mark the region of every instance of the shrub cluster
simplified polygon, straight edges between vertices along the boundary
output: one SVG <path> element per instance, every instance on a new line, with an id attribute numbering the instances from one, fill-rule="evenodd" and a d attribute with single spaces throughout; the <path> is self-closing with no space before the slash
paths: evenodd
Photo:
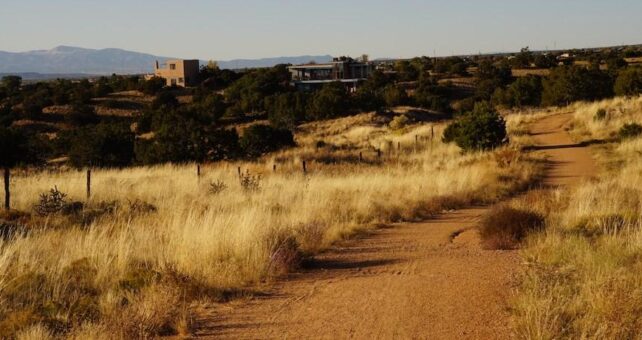
<path id="1" fill-rule="evenodd" d="M 448 126 L 444 132 L 442 140 L 446 143 L 454 142 L 465 151 L 475 151 L 493 149 L 507 143 L 508 141 L 505 120 L 492 108 L 490 104 L 481 102 L 476 105 L 473 111 L 460 115 L 455 121 Z"/>

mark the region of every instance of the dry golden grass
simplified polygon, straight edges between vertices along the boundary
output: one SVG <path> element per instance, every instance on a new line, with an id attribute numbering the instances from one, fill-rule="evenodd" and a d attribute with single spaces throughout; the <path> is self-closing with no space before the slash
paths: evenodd
<path id="1" fill-rule="evenodd" d="M 512 110 L 504 110 L 500 112 L 505 119 L 507 128 L 509 132 L 511 145 L 517 148 L 532 146 L 534 142 L 529 130 L 530 128 L 530 124 L 549 115 L 555 114 L 560 112 L 560 108 L 549 108 L 545 109 L 533 108 L 526 108 L 528 109 Z"/>
<path id="2" fill-rule="evenodd" d="M 512 69 L 512 75 L 515 77 L 525 77 L 531 75 L 541 76 L 544 77 L 549 75 L 550 73 L 550 69 Z"/>
<path id="3" fill-rule="evenodd" d="M 618 97 L 592 103 L 577 103 L 571 105 L 567 108 L 575 113 L 575 117 L 574 124 L 571 130 L 575 138 L 582 140 L 595 139 L 611 139 L 616 137 L 618 131 L 624 124 L 634 122 L 642 123 L 642 96 L 632 97 L 633 98 L 622 97 Z M 599 109 L 606 110 L 606 117 L 603 119 L 596 119 L 596 115 Z"/>
<path id="4" fill-rule="evenodd" d="M 638 64 L 642 63 L 642 57 L 634 57 L 632 58 L 625 58 L 625 61 L 630 64 Z"/>
<path id="5" fill-rule="evenodd" d="M 642 332 L 642 267 L 639 260 L 642 256 L 641 204 L 642 200 L 642 139 L 638 138 L 594 148 L 605 171 L 597 181 L 587 182 L 569 191 L 536 191 L 513 203 L 516 208 L 532 211 L 546 216 L 547 231 L 531 236 L 522 254 L 528 266 L 515 303 L 517 333 L 524 339 L 636 339 Z M 595 103 L 578 103 L 571 107 L 576 111 L 575 134 L 586 138 L 602 138 L 611 136 L 621 123 L 631 120 L 640 122 L 640 98 L 616 99 Z M 594 111 L 602 107 L 613 113 L 610 121 L 593 122 Z M 617 167 L 608 165 L 617 161 Z"/>
<path id="6" fill-rule="evenodd" d="M 429 140 L 433 130 L 440 137 L 444 126 L 414 125 L 392 132 L 378 116 L 366 114 L 304 126 L 297 136 L 300 147 L 275 154 L 253 163 L 223 163 L 204 166 L 200 180 L 196 176 L 196 165 L 173 165 L 117 170 L 94 170 L 92 194 L 84 213 L 67 216 L 33 217 L 28 222 L 31 232 L 26 236 L 0 243 L 0 335 L 19 334 L 26 339 L 49 333 L 78 338 L 100 338 L 110 333 L 117 337 L 136 337 L 170 334 L 190 334 L 191 304 L 198 299 L 223 299 L 292 268 L 301 256 L 313 254 L 337 240 L 379 223 L 426 218 L 442 210 L 477 202 L 490 202 L 526 186 L 539 174 L 540 169 L 514 151 L 504 150 L 498 153 L 462 154 L 457 147 Z M 15 176 L 12 185 L 15 209 L 31 213 L 39 195 L 55 185 L 73 200 L 84 201 L 85 179 L 83 172 L 70 171 L 59 173 L 33 173 Z M 237 167 L 253 176 L 261 176 L 257 187 L 240 185 Z M 304 175 L 301 169 L 301 160 L 307 160 L 308 172 Z M 146 209 L 142 202 L 152 204 L 157 211 Z M 377 158 L 376 148 L 383 149 L 381 158 Z M 321 139 L 326 145 L 316 148 Z M 214 190 L 210 183 L 219 183 Z"/>

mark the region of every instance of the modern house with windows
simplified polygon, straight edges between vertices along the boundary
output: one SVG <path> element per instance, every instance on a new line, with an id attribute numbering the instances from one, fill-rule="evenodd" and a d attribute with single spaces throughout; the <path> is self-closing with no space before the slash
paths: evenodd
<path id="1" fill-rule="evenodd" d="M 346 85 L 349 90 L 355 91 L 360 83 L 367 79 L 374 69 L 373 63 L 358 61 L 348 57 L 342 57 L 340 58 L 334 58 L 331 63 L 297 65 L 288 67 L 291 74 L 291 82 L 297 89 L 306 91 L 315 89 L 327 83 L 334 82 L 340 82 Z"/>
<path id="2" fill-rule="evenodd" d="M 197 85 L 197 81 L 199 72 L 199 60 L 169 60 L 162 64 L 156 61 L 154 69 L 154 76 L 164 78 L 167 86 L 171 86 L 188 87 Z"/>

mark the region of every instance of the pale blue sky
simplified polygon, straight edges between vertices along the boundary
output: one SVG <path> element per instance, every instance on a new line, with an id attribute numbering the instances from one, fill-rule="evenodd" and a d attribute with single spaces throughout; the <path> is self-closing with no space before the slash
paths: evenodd
<path id="1" fill-rule="evenodd" d="M 396 0 L 246 0 L 242 1 L 206 0 L 143 1 L 126 0 L 3 0 L 0 6 L 0 50 L 17 51 L 51 48 L 58 45 L 98 48 L 114 47 L 172 57 L 212 59 L 252 58 L 311 54 L 358 55 L 365 53 L 375 57 L 408 57 L 420 55 L 444 55 L 517 50 L 526 45 L 533 49 L 582 47 L 642 43 L 642 0 Z"/>

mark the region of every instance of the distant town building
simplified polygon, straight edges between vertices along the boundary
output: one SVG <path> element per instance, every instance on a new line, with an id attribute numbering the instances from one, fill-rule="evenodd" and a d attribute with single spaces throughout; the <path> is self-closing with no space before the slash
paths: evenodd
<path id="1" fill-rule="evenodd" d="M 162 64 L 156 61 L 154 69 L 154 76 L 164 78 L 167 86 L 173 86 L 188 87 L 197 85 L 197 81 L 199 72 L 199 60 L 169 60 Z"/>
<path id="2" fill-rule="evenodd" d="M 352 91 L 356 90 L 359 84 L 367 79 L 374 69 L 373 63 L 365 61 L 357 61 L 348 57 L 342 57 L 338 58 L 334 58 L 332 62 L 328 63 L 318 64 L 310 63 L 312 64 L 297 65 L 288 67 L 291 74 L 292 85 L 301 90 L 312 90 L 317 88 L 326 83 L 335 82 L 340 82 L 346 85 L 346 87 Z"/>

